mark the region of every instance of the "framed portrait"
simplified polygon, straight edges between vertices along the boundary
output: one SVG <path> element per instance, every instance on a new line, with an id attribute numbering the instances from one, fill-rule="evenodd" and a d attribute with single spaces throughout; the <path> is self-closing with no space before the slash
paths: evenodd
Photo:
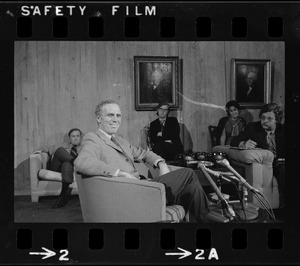
<path id="1" fill-rule="evenodd" d="M 170 105 L 170 109 L 179 109 L 179 96 L 178 92 L 181 92 L 180 75 L 180 62 L 179 57 L 161 56 L 134 56 L 134 79 L 135 101 L 135 109 L 140 111 L 149 110 L 155 110 L 159 102 L 166 102 Z"/>
<path id="2" fill-rule="evenodd" d="M 236 101 L 240 104 L 241 108 L 261 108 L 261 106 L 271 101 L 271 60 L 267 59 L 261 59 L 255 60 L 251 59 L 231 59 L 231 74 L 232 72 L 231 81 L 231 99 Z"/>

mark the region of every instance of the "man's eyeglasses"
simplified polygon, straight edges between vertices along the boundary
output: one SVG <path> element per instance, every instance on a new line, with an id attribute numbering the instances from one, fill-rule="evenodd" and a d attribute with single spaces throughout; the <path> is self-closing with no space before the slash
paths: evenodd
<path id="1" fill-rule="evenodd" d="M 159 108 L 159 110 L 164 111 L 168 111 L 170 109 Z"/>
<path id="2" fill-rule="evenodd" d="M 266 121 L 271 122 L 275 120 L 277 120 L 273 117 L 269 117 L 262 115 L 260 118 L 261 121 L 268 120 Z"/>

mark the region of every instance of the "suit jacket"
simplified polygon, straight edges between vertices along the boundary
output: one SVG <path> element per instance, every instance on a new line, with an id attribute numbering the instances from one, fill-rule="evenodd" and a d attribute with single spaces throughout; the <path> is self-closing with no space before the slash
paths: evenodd
<path id="1" fill-rule="evenodd" d="M 253 122 L 248 124 L 243 132 L 242 132 L 237 136 L 233 138 L 230 144 L 232 146 L 233 146 L 237 147 L 241 141 L 246 141 L 250 139 L 256 142 L 258 148 L 267 149 L 268 149 L 267 138 L 267 134 L 266 132 L 261 125 L 260 121 L 256 122 Z M 275 132 L 275 138 L 277 157 L 281 158 L 285 158 L 285 130 L 284 125 L 278 124 L 277 124 Z"/>
<path id="2" fill-rule="evenodd" d="M 264 102 L 264 88 L 257 85 L 256 84 L 252 86 L 252 88 L 251 92 L 247 95 L 248 89 L 249 91 L 249 86 L 245 84 L 241 86 L 237 86 L 237 98 L 239 102 Z"/>
<path id="3" fill-rule="evenodd" d="M 178 151 L 178 153 L 182 153 L 183 151 L 183 146 L 179 135 L 180 133 L 180 129 L 179 124 L 176 117 L 167 117 L 166 120 L 163 131 L 162 136 L 162 137 L 157 136 L 157 133 L 161 131 L 161 127 L 160 122 L 158 118 L 150 123 L 150 137 L 151 141 L 153 144 L 157 144 L 159 142 L 166 140 L 171 140 L 172 142 L 176 147 Z"/>
<path id="4" fill-rule="evenodd" d="M 82 174 L 90 176 L 94 176 L 98 175 L 110 177 L 113 176 L 118 169 L 130 173 L 139 178 L 139 174 L 132 164 L 124 154 L 125 151 L 132 161 L 145 161 L 152 165 L 153 165 L 155 161 L 163 158 L 150 151 L 135 147 L 131 145 L 124 139 L 119 136 L 114 136 L 122 148 L 122 149 L 113 142 L 99 130 L 95 132 L 86 133 L 82 141 L 82 148 L 77 158 L 74 162 L 76 171 Z"/>

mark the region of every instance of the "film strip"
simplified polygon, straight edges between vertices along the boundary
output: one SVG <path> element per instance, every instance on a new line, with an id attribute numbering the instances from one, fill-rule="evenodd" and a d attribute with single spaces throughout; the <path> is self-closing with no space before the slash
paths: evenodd
<path id="1" fill-rule="evenodd" d="M 155 2 L 106 2 L 70 2 L 46 3 L 30 2 L 0 3 L 1 66 L 1 98 L 4 102 L 2 112 L 7 117 L 2 151 L 1 156 L 2 183 L 0 211 L 0 264 L 38 263 L 101 264 L 141 263 L 146 264 L 195 264 L 204 263 L 219 264 L 238 263 L 242 264 L 263 263 L 298 263 L 300 258 L 297 252 L 299 245 L 299 226 L 297 194 L 298 189 L 297 166 L 296 160 L 299 154 L 298 133 L 299 96 L 300 30 L 300 2 L 229 2 L 225 3 L 203 2 Z M 16 212 L 16 186 L 22 187 L 30 184 L 29 177 L 19 178 L 18 172 L 21 162 L 18 158 L 27 158 L 27 166 L 22 166 L 24 174 L 29 166 L 28 160 L 30 153 L 18 155 L 19 130 L 26 130 L 21 125 L 33 123 L 30 117 L 28 121 L 17 111 L 18 97 L 23 97 L 27 103 L 22 112 L 29 112 L 30 100 L 28 89 L 35 81 L 30 80 L 34 75 L 27 73 L 26 84 L 24 93 L 17 90 L 19 84 L 17 66 L 32 63 L 28 58 L 38 55 L 38 49 L 45 49 L 37 43 L 45 43 L 49 50 L 53 49 L 49 42 L 55 42 L 58 46 L 72 43 L 105 42 L 118 45 L 124 50 L 113 56 L 126 56 L 128 46 L 136 42 L 149 43 L 145 55 L 149 55 L 152 50 L 155 56 L 172 56 L 174 47 L 180 43 L 192 43 L 177 49 L 188 54 L 187 49 L 202 42 L 208 44 L 223 43 L 228 54 L 235 50 L 244 49 L 245 46 L 229 46 L 234 43 L 251 43 L 252 47 L 250 53 L 244 53 L 252 58 L 251 51 L 260 48 L 263 55 L 270 55 L 262 43 L 284 44 L 284 49 L 278 50 L 282 55 L 277 63 L 282 64 L 283 75 L 272 65 L 272 83 L 283 77 L 283 81 L 278 83 L 284 87 L 280 95 L 270 91 L 271 98 L 281 102 L 285 107 L 285 124 L 289 133 L 287 140 L 286 194 L 283 221 L 277 222 L 263 219 L 259 222 L 229 223 L 106 223 L 62 222 L 47 222 L 39 220 L 33 222 L 17 221 L 17 217 L 24 214 Z M 107 57 L 104 59 L 114 61 L 115 68 L 119 59 Z M 128 66 L 128 75 L 133 75 L 133 67 Z M 71 58 L 79 46 L 69 53 Z M 53 59 L 45 57 L 54 67 Z M 24 145 L 30 146 L 30 140 L 26 139 Z M 99 65 L 97 71 L 105 69 Z M 47 81 L 52 83 L 56 87 L 56 81 Z M 164 47 L 162 43 L 171 43 Z M 61 51 L 68 52 L 68 44 L 66 49 Z M 179 100 L 179 108 L 183 105 Z M 36 43 L 30 47 L 30 42 Z M 269 49 L 276 49 L 275 45 Z M 115 51 L 121 51 L 114 47 Z"/>

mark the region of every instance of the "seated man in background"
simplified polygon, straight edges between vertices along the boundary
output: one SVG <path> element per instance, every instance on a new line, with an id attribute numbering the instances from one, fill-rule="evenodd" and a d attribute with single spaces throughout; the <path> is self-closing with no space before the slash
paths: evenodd
<path id="1" fill-rule="evenodd" d="M 151 151 L 132 146 L 124 139 L 116 135 L 121 122 L 121 111 L 118 103 L 112 100 L 107 100 L 97 105 L 95 112 L 98 128 L 95 132 L 90 132 L 85 135 L 82 142 L 82 148 L 74 163 L 77 172 L 87 176 L 104 176 L 109 178 L 120 177 L 132 179 L 141 179 L 135 167 L 134 161 L 142 161 L 159 168 L 159 177 L 154 178 L 152 182 L 159 182 L 164 184 L 166 188 L 166 197 L 167 205 L 179 204 L 183 206 L 185 211 L 189 211 L 198 222 L 206 222 L 206 215 L 208 211 L 208 200 L 199 181 L 197 176 L 192 169 L 183 168 L 172 172 L 170 172 L 164 159 Z"/>
<path id="2" fill-rule="evenodd" d="M 233 138 L 230 144 L 232 146 L 248 149 L 258 148 L 267 149 L 273 152 L 274 156 L 273 167 L 273 173 L 277 180 L 279 187 L 281 196 L 283 196 L 284 188 L 285 166 L 281 163 L 285 156 L 285 128 L 283 124 L 281 124 L 283 116 L 283 113 L 281 108 L 278 104 L 274 103 L 270 103 L 263 106 L 260 111 L 259 115 L 260 121 L 249 123 L 246 127 L 244 131 L 237 136 Z"/>
<path id="3" fill-rule="evenodd" d="M 183 153 L 183 146 L 180 137 L 180 129 L 178 121 L 175 117 L 168 117 L 170 107 L 168 103 L 159 103 L 157 107 L 157 112 L 158 118 L 150 123 L 150 140 L 153 145 L 152 149 L 154 153 L 158 154 L 166 160 L 169 161 L 175 160 L 177 154 Z"/>
<path id="4" fill-rule="evenodd" d="M 59 208 L 65 206 L 68 200 L 67 196 L 67 192 L 70 184 L 72 184 L 74 178 L 73 176 L 74 172 L 74 168 L 73 164 L 80 150 L 81 146 L 82 133 L 80 129 L 76 128 L 72 128 L 68 134 L 69 138 L 69 142 L 64 144 L 60 147 L 56 149 L 53 146 L 52 148 L 44 147 L 34 153 L 41 152 L 47 152 L 50 156 L 55 151 L 50 163 L 49 171 L 50 170 L 62 173 L 62 187 L 61 192 L 56 202 L 52 208 Z"/>

